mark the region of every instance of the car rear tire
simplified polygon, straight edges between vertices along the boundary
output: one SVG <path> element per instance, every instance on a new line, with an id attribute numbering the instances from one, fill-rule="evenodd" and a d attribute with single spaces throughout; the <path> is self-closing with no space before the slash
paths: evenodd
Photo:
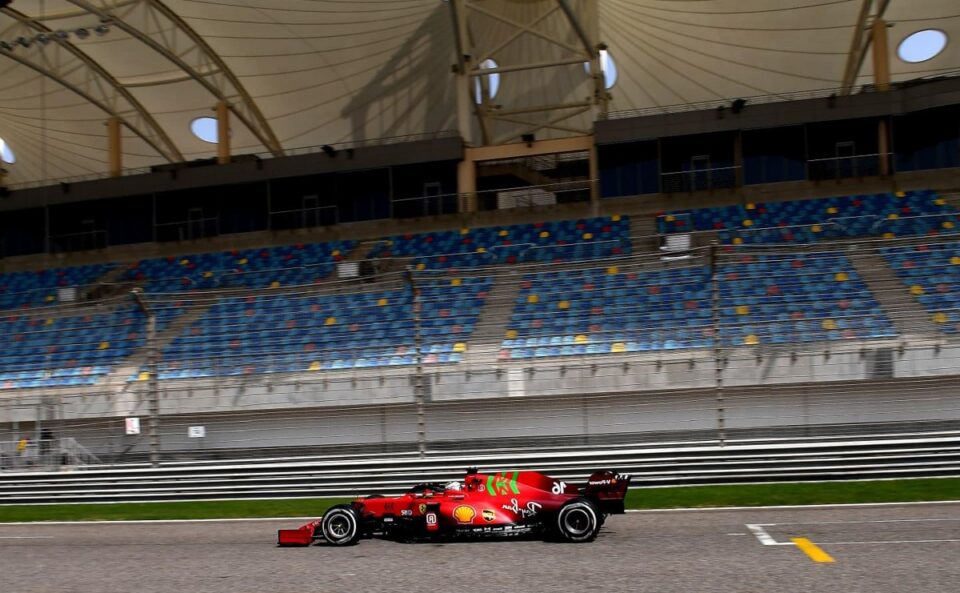
<path id="1" fill-rule="evenodd" d="M 355 544 L 362 536 L 360 518 L 355 509 L 348 505 L 336 505 L 328 510 L 323 516 L 320 527 L 321 533 L 328 543 L 339 546 Z"/>
<path id="2" fill-rule="evenodd" d="M 592 541 L 597 535 L 602 523 L 598 509 L 589 501 L 585 499 L 577 499 L 562 507 L 557 516 L 557 530 L 564 540 L 573 543 L 580 543 Z"/>

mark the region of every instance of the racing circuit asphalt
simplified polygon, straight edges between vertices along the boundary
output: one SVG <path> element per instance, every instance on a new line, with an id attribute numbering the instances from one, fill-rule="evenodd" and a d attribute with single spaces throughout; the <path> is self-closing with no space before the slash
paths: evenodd
<path id="1" fill-rule="evenodd" d="M 644 512 L 610 518 L 596 542 L 578 545 L 524 541 L 498 541 L 434 544 L 407 544 L 367 539 L 352 547 L 275 548 L 276 528 L 298 526 L 300 520 L 179 523 L 0 525 L 0 593 L 258 593 L 409 592 L 474 593 L 590 591 L 672 593 L 801 593 L 841 591 L 847 593 L 960 592 L 960 503 L 921 505 L 787 509 Z M 804 538 L 812 543 L 809 556 L 791 538 Z"/>

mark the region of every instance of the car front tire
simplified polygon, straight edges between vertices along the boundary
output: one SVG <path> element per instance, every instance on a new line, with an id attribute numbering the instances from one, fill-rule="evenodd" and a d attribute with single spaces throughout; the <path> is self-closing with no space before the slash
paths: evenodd
<path id="1" fill-rule="evenodd" d="M 355 544 L 361 536 L 360 516 L 350 505 L 337 505 L 329 509 L 323 516 L 320 527 L 321 533 L 328 543 L 339 546 Z"/>

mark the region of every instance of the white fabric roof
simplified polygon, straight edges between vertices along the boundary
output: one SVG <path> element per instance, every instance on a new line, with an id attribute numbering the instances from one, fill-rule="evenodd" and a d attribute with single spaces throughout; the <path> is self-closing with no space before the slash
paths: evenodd
<path id="1" fill-rule="evenodd" d="M 456 62 L 454 27 L 447 1 L 439 0 L 164 0 L 163 5 L 201 36 L 244 87 L 283 150 L 346 141 L 456 129 L 457 98 L 451 65 Z M 624 110 L 728 98 L 839 87 L 863 0 L 572 0 L 586 30 L 607 45 L 620 73 L 609 109 Z M 87 68 L 53 42 L 42 49 L 35 42 L 31 48 L 0 52 L 0 135 L 17 154 L 17 164 L 8 165 L 8 183 L 101 173 L 107 169 L 106 112 L 63 84 L 10 57 L 14 54 L 40 61 L 64 77 L 79 81 Z M 217 98 L 170 60 L 113 23 L 108 35 L 69 40 L 138 100 L 185 160 L 215 156 L 216 147 L 194 138 L 188 127 L 193 118 L 212 114 Z M 205 74 L 217 69 L 171 22 L 151 17 L 153 0 L 15 0 L 9 7 L 53 30 L 96 26 L 101 18 L 82 8 L 86 3 L 117 16 L 151 38 L 173 46 L 184 61 Z M 960 30 L 960 4 L 953 0 L 892 0 L 887 9 L 894 81 L 960 70 L 960 45 L 950 42 L 942 54 L 922 64 L 906 64 L 894 56 L 900 39 L 917 30 L 936 27 L 956 39 Z M 513 107 L 584 99 L 591 91 L 589 77 L 580 64 L 554 69 L 503 74 L 497 101 Z M 562 58 L 556 45 L 535 36 L 522 35 L 493 56 L 500 66 Z M 475 0 L 480 7 L 527 23 L 556 5 L 556 0 Z M 513 30 L 496 19 L 474 15 L 470 39 L 479 54 L 507 40 Z M 168 161 L 153 145 L 124 127 L 124 167 L 143 167 Z M 262 138 L 233 118 L 232 152 L 270 154 Z M 543 29 L 573 45 L 577 40 L 557 13 L 542 21 Z M 0 40 L 12 41 L 26 29 L 8 14 L 0 14 Z M 870 82 L 872 65 L 868 55 L 857 83 Z M 135 110 L 123 101 L 116 105 L 119 113 L 136 121 Z M 571 120 L 570 127 L 589 127 L 590 113 Z M 231 86 L 230 102 L 242 102 Z"/>

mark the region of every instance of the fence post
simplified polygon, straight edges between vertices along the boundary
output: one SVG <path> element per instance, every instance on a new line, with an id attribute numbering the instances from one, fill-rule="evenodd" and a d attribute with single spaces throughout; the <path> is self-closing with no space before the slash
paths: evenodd
<path id="1" fill-rule="evenodd" d="M 715 239 L 710 246 L 710 260 L 709 265 L 711 276 L 711 297 L 713 344 L 715 369 L 715 397 L 717 409 L 717 435 L 720 446 L 724 446 L 726 441 L 724 387 L 723 370 L 724 366 L 721 331 L 721 320 L 720 275 L 718 263 L 718 244 Z"/>
<path id="2" fill-rule="evenodd" d="M 158 467 L 160 463 L 159 412 L 159 387 L 157 375 L 158 355 L 156 337 L 156 316 L 152 308 L 144 301 L 142 289 L 136 288 L 130 291 L 146 318 L 147 374 L 149 422 L 148 429 L 150 463 L 152 467 Z"/>
<path id="3" fill-rule="evenodd" d="M 425 397 L 421 335 L 421 307 L 422 297 L 415 280 L 412 268 L 408 266 L 405 274 L 405 278 L 410 288 L 412 303 L 412 311 L 414 327 L 415 367 L 414 386 L 414 393 L 417 421 L 417 437 L 418 449 L 420 457 L 425 457 L 426 449 Z"/>

